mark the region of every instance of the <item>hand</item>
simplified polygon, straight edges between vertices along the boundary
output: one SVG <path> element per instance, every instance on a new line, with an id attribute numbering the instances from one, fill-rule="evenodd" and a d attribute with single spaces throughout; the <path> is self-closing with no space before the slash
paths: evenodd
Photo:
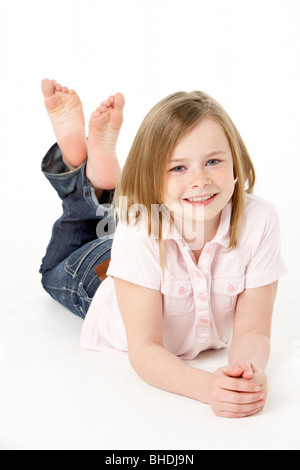
<path id="1" fill-rule="evenodd" d="M 261 387 L 262 391 L 265 395 L 265 402 L 267 397 L 268 391 L 268 380 L 266 375 L 264 371 L 253 363 L 246 361 L 241 361 L 240 363 L 230 366 L 223 368 L 227 376 L 236 377 L 241 377 L 245 379 L 250 380 Z"/>
<path id="2" fill-rule="evenodd" d="M 253 378 L 259 382 L 264 382 L 264 381 L 257 367 L 257 372 L 251 368 L 252 372 L 251 375 L 252 380 L 243 378 L 241 375 L 247 372 L 250 376 L 250 369 L 243 370 L 239 365 L 235 366 L 230 366 L 219 369 L 212 374 L 212 378 L 210 392 L 210 405 L 215 414 L 220 417 L 239 418 L 253 415 L 262 410 L 265 403 L 265 394 L 260 384 L 253 382 Z"/>

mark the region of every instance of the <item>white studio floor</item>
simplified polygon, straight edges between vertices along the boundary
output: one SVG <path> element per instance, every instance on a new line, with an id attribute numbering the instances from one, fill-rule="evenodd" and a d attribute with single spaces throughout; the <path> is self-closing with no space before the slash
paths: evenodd
<path id="1" fill-rule="evenodd" d="M 250 418 L 235 420 L 216 418 L 209 406 L 150 387 L 139 379 L 130 366 L 126 356 L 114 355 L 83 351 L 78 344 L 82 322 L 53 301 L 40 289 L 38 276 L 27 280 L 17 298 L 9 292 L 10 304 L 7 308 L 7 315 L 1 317 L 0 344 L 1 357 L 0 368 L 0 449 L 72 449 L 99 449 L 103 450 L 130 449 L 197 449 L 201 450 L 242 449 L 300 449 L 300 379 L 299 375 L 300 359 L 300 346 L 297 340 L 295 315 L 288 315 L 284 324 L 281 319 L 284 300 L 284 280 L 278 297 L 273 330 L 273 350 L 268 369 L 270 391 L 268 403 L 263 413 Z M 227 350 L 204 352 L 193 364 L 198 367 L 213 371 L 227 362 Z M 27 274 L 19 272 L 21 278 Z"/>
<path id="2" fill-rule="evenodd" d="M 1 160 L 0 207 L 1 225 L 0 238 L 0 449 L 80 449 L 125 450 L 260 449 L 285 450 L 300 449 L 300 282 L 299 153 L 300 11 L 299 0 L 225 0 L 143 0 L 87 0 L 52 0 L 45 17 L 45 4 L 37 0 L 0 1 L 1 90 L 0 125 Z M 212 95 L 225 107 L 240 131 L 252 157 L 257 174 L 255 194 L 275 202 L 281 219 L 283 253 L 289 272 L 280 282 L 273 323 L 272 354 L 268 367 L 269 398 L 264 412 L 251 418 L 232 420 L 215 417 L 209 406 L 153 388 L 142 382 L 133 371 L 126 356 L 102 354 L 80 350 L 81 321 L 53 301 L 42 290 L 38 269 L 48 241 L 53 223 L 61 214 L 61 206 L 55 193 L 40 173 L 40 161 L 54 140 L 54 135 L 43 105 L 39 82 L 45 77 L 53 78 L 78 92 L 83 102 L 86 118 L 110 94 L 122 91 L 126 97 L 125 120 L 118 144 L 118 157 L 124 162 L 141 121 L 152 106 L 165 96 L 180 90 L 202 90 Z M 204 352 L 193 364 L 197 367 L 212 371 L 226 364 L 228 350 Z"/>

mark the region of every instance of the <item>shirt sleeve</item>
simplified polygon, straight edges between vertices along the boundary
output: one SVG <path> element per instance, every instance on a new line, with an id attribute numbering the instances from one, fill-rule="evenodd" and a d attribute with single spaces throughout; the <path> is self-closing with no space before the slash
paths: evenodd
<path id="1" fill-rule="evenodd" d="M 107 274 L 109 276 L 116 277 L 141 286 L 160 291 L 161 285 L 162 270 L 159 257 L 158 241 L 153 238 L 149 237 L 146 227 L 141 223 L 136 226 L 129 225 L 119 222 L 116 230 L 112 247 L 111 260 Z"/>
<path id="2" fill-rule="evenodd" d="M 245 288 L 254 288 L 266 285 L 276 281 L 287 272 L 285 264 L 281 257 L 280 228 L 280 223 L 278 214 L 274 206 L 271 204 L 269 214 L 265 219 L 264 225 L 262 225 L 260 231 L 259 228 L 260 224 L 254 221 L 256 233 L 261 232 L 261 237 L 253 251 L 246 270 Z"/>

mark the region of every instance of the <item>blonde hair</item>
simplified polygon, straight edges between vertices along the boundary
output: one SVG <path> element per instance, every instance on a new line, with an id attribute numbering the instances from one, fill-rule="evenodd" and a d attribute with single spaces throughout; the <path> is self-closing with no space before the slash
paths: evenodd
<path id="1" fill-rule="evenodd" d="M 199 91 L 189 92 L 179 92 L 169 95 L 150 110 L 141 125 L 134 140 L 117 186 L 115 196 L 116 208 L 119 212 L 121 220 L 129 222 L 129 211 L 131 206 L 135 204 L 142 204 L 151 214 L 151 205 L 163 205 L 163 194 L 167 163 L 173 150 L 179 141 L 203 119 L 207 118 L 215 121 L 221 125 L 228 139 L 232 153 L 233 161 L 234 175 L 237 180 L 232 198 L 232 210 L 230 228 L 230 238 L 229 249 L 235 248 L 237 244 L 238 234 L 242 224 L 245 210 L 244 193 L 252 193 L 255 181 L 255 172 L 252 162 L 245 145 L 236 127 L 226 112 L 217 101 L 205 93 Z M 127 196 L 127 213 L 123 214 L 120 202 L 120 196 Z M 160 230 L 159 236 L 161 260 L 163 266 L 163 244 Z M 150 218 L 148 218 L 148 231 L 154 233 Z"/>

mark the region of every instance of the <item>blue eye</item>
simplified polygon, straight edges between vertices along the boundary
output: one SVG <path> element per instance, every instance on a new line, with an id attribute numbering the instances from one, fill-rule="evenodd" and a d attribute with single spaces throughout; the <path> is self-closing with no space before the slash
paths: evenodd
<path id="1" fill-rule="evenodd" d="M 184 170 L 186 168 L 182 166 L 177 166 L 175 167 L 170 171 L 175 172 L 180 172 Z"/>
<path id="2" fill-rule="evenodd" d="M 213 166 L 219 163 L 219 160 L 215 159 L 211 159 L 213 160 L 209 160 L 207 164 L 209 165 L 207 166 Z"/>

